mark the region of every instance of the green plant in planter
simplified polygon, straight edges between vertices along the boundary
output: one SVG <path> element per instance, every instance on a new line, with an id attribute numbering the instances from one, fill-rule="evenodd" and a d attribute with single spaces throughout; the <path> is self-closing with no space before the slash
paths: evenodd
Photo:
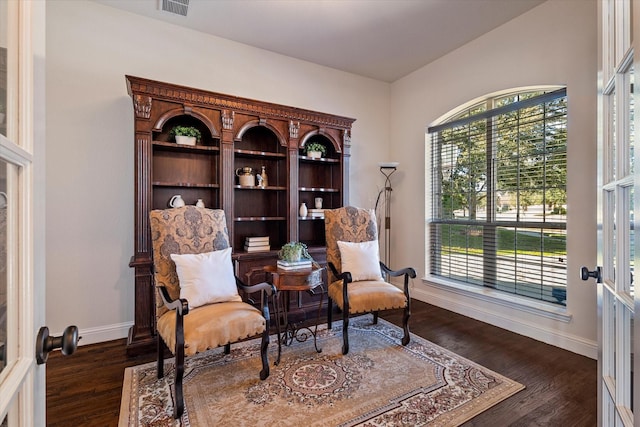
<path id="1" fill-rule="evenodd" d="M 323 144 L 315 142 L 312 142 L 305 145 L 305 151 L 307 154 L 312 151 L 319 152 L 323 155 L 322 156 L 326 155 L 326 148 Z"/>
<path id="2" fill-rule="evenodd" d="M 170 133 L 172 137 L 179 136 L 184 136 L 195 137 L 198 142 L 201 138 L 201 132 L 196 128 L 192 126 L 174 126 Z"/>
<path id="3" fill-rule="evenodd" d="M 279 259 L 292 262 L 298 261 L 304 259 L 313 260 L 307 249 L 306 244 L 299 242 L 292 241 L 285 244 L 278 253 Z"/>

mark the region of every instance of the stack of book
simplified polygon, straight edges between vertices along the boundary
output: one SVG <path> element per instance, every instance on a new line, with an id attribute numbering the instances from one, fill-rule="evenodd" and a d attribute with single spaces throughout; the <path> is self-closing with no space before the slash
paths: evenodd
<path id="1" fill-rule="evenodd" d="M 308 259 L 302 259 L 299 261 L 293 261 L 277 260 L 277 267 L 281 269 L 288 270 L 299 269 L 312 268 L 312 260 Z"/>
<path id="2" fill-rule="evenodd" d="M 309 208 L 308 213 L 311 218 L 319 218 L 323 219 L 324 217 L 324 209 L 310 209 Z"/>
<path id="3" fill-rule="evenodd" d="M 245 237 L 245 243 L 244 248 L 246 252 L 252 252 L 269 251 L 270 249 L 269 236 L 254 236 L 252 237 Z"/>

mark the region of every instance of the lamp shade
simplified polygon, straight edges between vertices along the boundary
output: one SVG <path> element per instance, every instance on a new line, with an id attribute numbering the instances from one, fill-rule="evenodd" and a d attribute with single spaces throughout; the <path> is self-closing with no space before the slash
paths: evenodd
<path id="1" fill-rule="evenodd" d="M 400 164 L 397 162 L 379 162 L 378 165 L 381 168 L 391 168 L 395 169 Z"/>

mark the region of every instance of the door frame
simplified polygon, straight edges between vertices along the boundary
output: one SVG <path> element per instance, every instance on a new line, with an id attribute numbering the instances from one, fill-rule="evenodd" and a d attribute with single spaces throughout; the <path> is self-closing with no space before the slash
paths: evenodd
<path id="1" fill-rule="evenodd" d="M 632 38 L 632 34 L 640 34 L 640 5 L 634 5 L 635 0 L 598 0 L 598 129 L 597 138 L 598 160 L 597 235 L 598 249 L 597 264 L 603 267 L 597 281 L 598 393 L 598 426 L 634 426 L 638 418 L 632 408 L 640 409 L 640 379 L 637 374 L 632 378 L 632 372 L 640 367 L 640 361 L 634 355 L 640 351 L 640 319 L 636 319 L 635 313 L 640 313 L 640 299 L 634 285 L 635 266 L 640 265 L 639 239 L 635 232 L 640 211 L 640 166 L 636 147 L 640 147 L 640 93 L 636 88 L 640 80 L 640 54 L 639 37 Z M 633 111 L 633 122 L 629 115 Z"/>
<path id="2" fill-rule="evenodd" d="M 7 13 L 7 53 L 15 57 L 7 61 L 9 78 L 7 84 L 7 138 L 0 136 L 0 156 L 21 168 L 20 172 L 14 176 L 17 188 L 13 208 L 9 210 L 10 222 L 17 232 L 9 233 L 8 248 L 18 248 L 7 255 L 8 276 L 17 279 L 12 283 L 8 282 L 10 302 L 17 303 L 12 306 L 8 326 L 9 337 L 19 345 L 15 358 L 0 375 L 2 390 L 0 394 L 0 423 L 8 411 L 9 426 L 46 425 L 46 397 L 45 367 L 36 365 L 35 358 L 35 340 L 39 326 L 45 323 L 45 179 L 45 25 L 46 21 L 45 2 L 32 0 L 15 2 L 8 0 L 4 6 Z"/>

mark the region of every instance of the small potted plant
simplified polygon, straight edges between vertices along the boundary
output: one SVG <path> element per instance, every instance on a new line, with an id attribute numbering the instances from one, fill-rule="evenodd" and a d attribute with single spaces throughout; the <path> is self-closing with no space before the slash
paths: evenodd
<path id="1" fill-rule="evenodd" d="M 176 143 L 183 145 L 194 145 L 201 139 L 201 135 L 200 131 L 196 128 L 192 126 L 175 126 L 171 131 L 171 136 L 175 137 Z"/>
<path id="2" fill-rule="evenodd" d="M 285 244 L 278 253 L 279 259 L 289 262 L 296 262 L 302 260 L 300 259 L 312 260 L 311 256 L 308 252 L 307 247 L 304 243 L 292 241 Z"/>
<path id="3" fill-rule="evenodd" d="M 308 157 L 313 158 L 320 158 L 325 155 L 326 155 L 326 148 L 323 144 L 315 142 L 312 142 L 305 145 L 305 150 Z"/>

